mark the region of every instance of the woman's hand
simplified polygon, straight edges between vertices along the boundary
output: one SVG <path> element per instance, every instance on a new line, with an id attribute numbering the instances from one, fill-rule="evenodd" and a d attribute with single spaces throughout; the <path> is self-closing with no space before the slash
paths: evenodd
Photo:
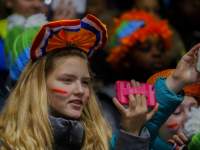
<path id="1" fill-rule="evenodd" d="M 166 83 L 169 89 L 176 93 L 180 92 L 181 89 L 190 84 L 195 83 L 200 81 L 200 73 L 196 72 L 195 67 L 197 56 L 198 49 L 200 48 L 200 43 L 195 46 L 182 57 L 177 66 L 174 72 L 166 79 Z"/>
<path id="2" fill-rule="evenodd" d="M 54 14 L 52 18 L 52 21 L 63 20 L 70 20 L 75 19 L 76 15 L 76 9 L 75 7 L 71 8 L 72 6 L 72 1 L 69 1 L 64 9 L 62 8 L 64 4 L 64 0 L 61 0 L 58 5 L 54 12 Z"/>
<path id="3" fill-rule="evenodd" d="M 181 146 L 182 146 L 188 143 L 188 138 L 183 134 L 185 133 L 179 133 L 178 135 L 174 135 L 173 138 L 173 139 L 168 140 L 168 144 L 169 143 L 173 145 L 176 143 Z"/>
<path id="4" fill-rule="evenodd" d="M 134 135 L 139 136 L 142 126 L 153 117 L 153 115 L 157 112 L 159 104 L 157 103 L 155 107 L 149 112 L 148 111 L 147 107 L 146 96 L 145 95 L 137 94 L 134 96 L 133 94 L 129 94 L 131 95 L 128 95 L 129 101 L 129 107 L 130 108 L 126 109 L 120 104 L 116 98 L 113 98 L 113 102 L 121 114 L 121 128 L 127 132 L 128 132 Z M 127 87 L 141 87 L 140 83 L 139 82 L 135 82 L 135 80 L 131 80 L 131 85 L 127 83 Z"/>

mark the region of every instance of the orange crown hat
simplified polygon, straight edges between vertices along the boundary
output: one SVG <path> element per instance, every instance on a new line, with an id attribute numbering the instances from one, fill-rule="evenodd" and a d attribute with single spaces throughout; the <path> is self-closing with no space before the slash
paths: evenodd
<path id="1" fill-rule="evenodd" d="M 145 42 L 146 39 L 151 35 L 155 36 L 156 37 L 160 36 L 164 43 L 166 51 L 167 50 L 171 47 L 171 38 L 172 32 L 169 28 L 167 20 L 159 20 L 154 17 L 156 16 L 151 15 L 146 12 L 142 10 L 138 11 L 134 9 L 132 10 L 127 12 L 123 14 L 118 18 L 114 18 L 114 26 L 112 30 L 111 43 L 112 48 L 110 49 L 110 53 L 108 57 L 107 56 L 107 60 L 113 68 L 116 68 L 119 64 L 120 62 L 126 55 L 130 50 L 130 48 L 138 42 Z"/>
<path id="2" fill-rule="evenodd" d="M 200 82 L 198 82 L 193 84 L 187 85 L 187 86 L 183 88 L 183 90 L 185 93 L 185 95 L 192 96 L 196 97 L 200 103 Z M 157 81 L 158 77 L 163 77 L 167 78 L 173 73 L 175 69 L 166 69 L 168 70 L 164 70 L 155 74 L 150 77 L 147 81 L 148 84 L 153 84 Z"/>
<path id="3" fill-rule="evenodd" d="M 36 35 L 33 40 L 30 51 L 31 55 L 31 59 L 35 60 L 49 52 L 53 50 L 58 48 L 71 47 L 76 47 L 81 49 L 87 53 L 88 55 L 88 59 L 90 60 L 97 50 L 101 49 L 106 43 L 107 41 L 107 30 L 105 25 L 99 20 L 93 16 L 89 14 L 83 19 L 81 21 L 80 19 L 72 20 L 62 20 L 48 23 L 43 26 Z"/>

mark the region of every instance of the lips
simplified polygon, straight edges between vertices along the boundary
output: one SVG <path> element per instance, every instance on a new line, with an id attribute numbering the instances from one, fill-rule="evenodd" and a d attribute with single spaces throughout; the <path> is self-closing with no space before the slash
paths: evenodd
<path id="1" fill-rule="evenodd" d="M 70 101 L 69 103 L 73 103 L 82 105 L 82 101 L 78 100 L 72 100 L 74 101 Z"/>
<path id="2" fill-rule="evenodd" d="M 75 99 L 77 100 L 72 100 L 68 102 L 70 103 L 72 107 L 79 108 L 81 107 L 83 103 L 81 99 Z"/>
<path id="3" fill-rule="evenodd" d="M 157 69 L 164 68 L 164 63 L 161 61 L 156 61 L 158 62 L 153 62 L 152 65 L 152 67 Z"/>

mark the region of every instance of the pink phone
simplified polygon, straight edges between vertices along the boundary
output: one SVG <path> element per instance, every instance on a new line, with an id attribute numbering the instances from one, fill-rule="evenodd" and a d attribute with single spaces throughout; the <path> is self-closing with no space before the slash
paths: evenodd
<path id="1" fill-rule="evenodd" d="M 131 82 L 127 81 L 116 81 L 115 85 L 116 91 L 116 97 L 121 104 L 124 105 L 129 105 L 129 101 L 128 96 L 130 94 L 145 94 L 147 101 L 147 106 L 150 107 L 155 107 L 156 103 L 155 94 L 155 88 L 153 84 L 140 83 L 141 87 L 142 88 L 138 87 L 128 87 L 127 89 L 126 85 Z"/>

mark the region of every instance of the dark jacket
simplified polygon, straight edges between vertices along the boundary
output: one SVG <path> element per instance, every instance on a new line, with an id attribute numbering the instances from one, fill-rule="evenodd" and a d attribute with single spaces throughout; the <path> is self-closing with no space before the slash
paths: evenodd
<path id="1" fill-rule="evenodd" d="M 49 116 L 53 132 L 54 139 L 53 150 L 80 150 L 82 146 L 82 143 L 84 135 L 84 129 L 83 127 L 78 121 L 68 120 L 61 118 L 56 118 L 52 116 Z"/>

